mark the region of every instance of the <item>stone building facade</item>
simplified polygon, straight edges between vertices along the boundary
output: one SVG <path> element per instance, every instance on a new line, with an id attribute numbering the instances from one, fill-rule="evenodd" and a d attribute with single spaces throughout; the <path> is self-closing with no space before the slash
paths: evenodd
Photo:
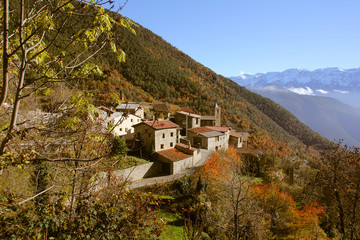
<path id="1" fill-rule="evenodd" d="M 175 115 L 175 123 L 178 124 L 182 129 L 182 133 L 181 131 L 182 136 L 187 136 L 187 130 L 193 128 L 200 127 L 201 123 L 201 116 L 199 115 L 181 111 L 177 111 Z"/>
<path id="2" fill-rule="evenodd" d="M 181 127 L 173 122 L 166 120 L 161 121 L 148 121 L 144 122 L 134 125 L 134 130 L 135 138 L 143 142 L 143 147 L 147 155 L 151 155 L 158 151 L 165 150 L 170 148 L 174 148 L 176 144 L 180 141 L 180 133 Z"/>

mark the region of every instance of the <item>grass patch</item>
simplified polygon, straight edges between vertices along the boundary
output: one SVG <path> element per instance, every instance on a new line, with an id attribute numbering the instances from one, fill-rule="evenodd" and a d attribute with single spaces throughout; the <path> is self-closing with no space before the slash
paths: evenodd
<path id="1" fill-rule="evenodd" d="M 164 240 L 180 240 L 184 239 L 184 224 L 183 220 L 180 216 L 179 214 L 170 212 L 165 212 L 161 213 L 161 218 L 166 222 L 167 222 L 166 230 L 161 234 L 159 239 Z"/>
<path id="2" fill-rule="evenodd" d="M 123 169 L 139 165 L 147 163 L 149 163 L 150 162 L 144 159 L 133 156 L 126 156 L 122 159 L 115 165 L 116 169 Z"/>

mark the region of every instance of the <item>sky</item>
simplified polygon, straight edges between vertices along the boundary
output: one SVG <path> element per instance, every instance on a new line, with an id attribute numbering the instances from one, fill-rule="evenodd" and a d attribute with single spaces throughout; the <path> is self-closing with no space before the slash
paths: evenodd
<path id="1" fill-rule="evenodd" d="M 359 61 L 360 55 L 360 0 L 225 0 L 221 1 L 205 0 L 184 0 L 180 1 L 160 0 L 128 0 L 127 4 L 119 13 L 129 18 L 158 35 L 171 44 L 205 66 L 226 77 L 238 76 L 242 73 L 250 74 L 283 71 L 290 68 L 303 68 L 311 70 L 329 67 L 338 67 L 346 69 L 360 67 Z M 123 4 L 125 0 L 116 0 L 118 4 Z"/>

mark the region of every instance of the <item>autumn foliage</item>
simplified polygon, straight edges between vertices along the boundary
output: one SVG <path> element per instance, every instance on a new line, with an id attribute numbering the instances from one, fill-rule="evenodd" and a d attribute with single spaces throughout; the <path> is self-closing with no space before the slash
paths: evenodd
<path id="1" fill-rule="evenodd" d="M 258 202 L 260 206 L 265 212 L 265 217 L 271 232 L 274 236 L 283 237 L 287 239 L 326 239 L 326 235 L 320 227 L 319 225 L 320 221 L 320 217 L 324 214 L 324 208 L 317 203 L 312 203 L 304 207 L 300 210 L 297 209 L 296 203 L 292 197 L 292 196 L 282 191 L 275 185 L 256 185 L 251 190 L 251 194 Z"/>
<path id="2" fill-rule="evenodd" d="M 213 154 L 199 171 L 198 174 L 208 178 L 210 180 L 223 180 L 228 178 L 233 168 L 241 163 L 241 159 L 234 148 L 230 148 L 225 152 L 218 153 L 220 152 L 218 152 Z"/>

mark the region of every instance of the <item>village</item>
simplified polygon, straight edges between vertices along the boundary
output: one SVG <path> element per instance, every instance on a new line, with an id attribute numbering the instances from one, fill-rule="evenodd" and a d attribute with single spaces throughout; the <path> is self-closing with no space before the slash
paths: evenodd
<path id="1" fill-rule="evenodd" d="M 237 131 L 228 126 L 221 125 L 221 109 L 216 102 L 214 105 L 213 115 L 207 116 L 203 116 L 193 113 L 189 108 L 184 108 L 174 113 L 171 112 L 167 103 L 157 103 L 153 104 L 151 109 L 147 108 L 146 111 L 140 103 L 121 103 L 115 109 L 115 111 L 108 112 L 107 123 L 112 125 L 112 133 L 116 136 L 124 137 L 129 145 L 133 146 L 137 149 L 136 154 L 150 160 L 152 165 L 146 170 L 141 170 L 140 175 L 135 173 L 135 169 L 131 170 L 132 174 L 139 176 L 130 177 L 130 180 L 137 180 L 143 177 L 154 176 L 159 174 L 166 175 L 173 175 L 195 166 L 203 159 L 210 155 L 210 153 L 220 150 L 226 150 L 230 146 L 240 149 L 247 146 L 248 137 L 250 135 L 248 131 Z M 151 111 L 152 120 L 146 120 L 145 112 L 149 113 Z M 157 170 L 149 170 L 154 167 Z M 202 156 L 205 152 L 206 156 Z"/>

